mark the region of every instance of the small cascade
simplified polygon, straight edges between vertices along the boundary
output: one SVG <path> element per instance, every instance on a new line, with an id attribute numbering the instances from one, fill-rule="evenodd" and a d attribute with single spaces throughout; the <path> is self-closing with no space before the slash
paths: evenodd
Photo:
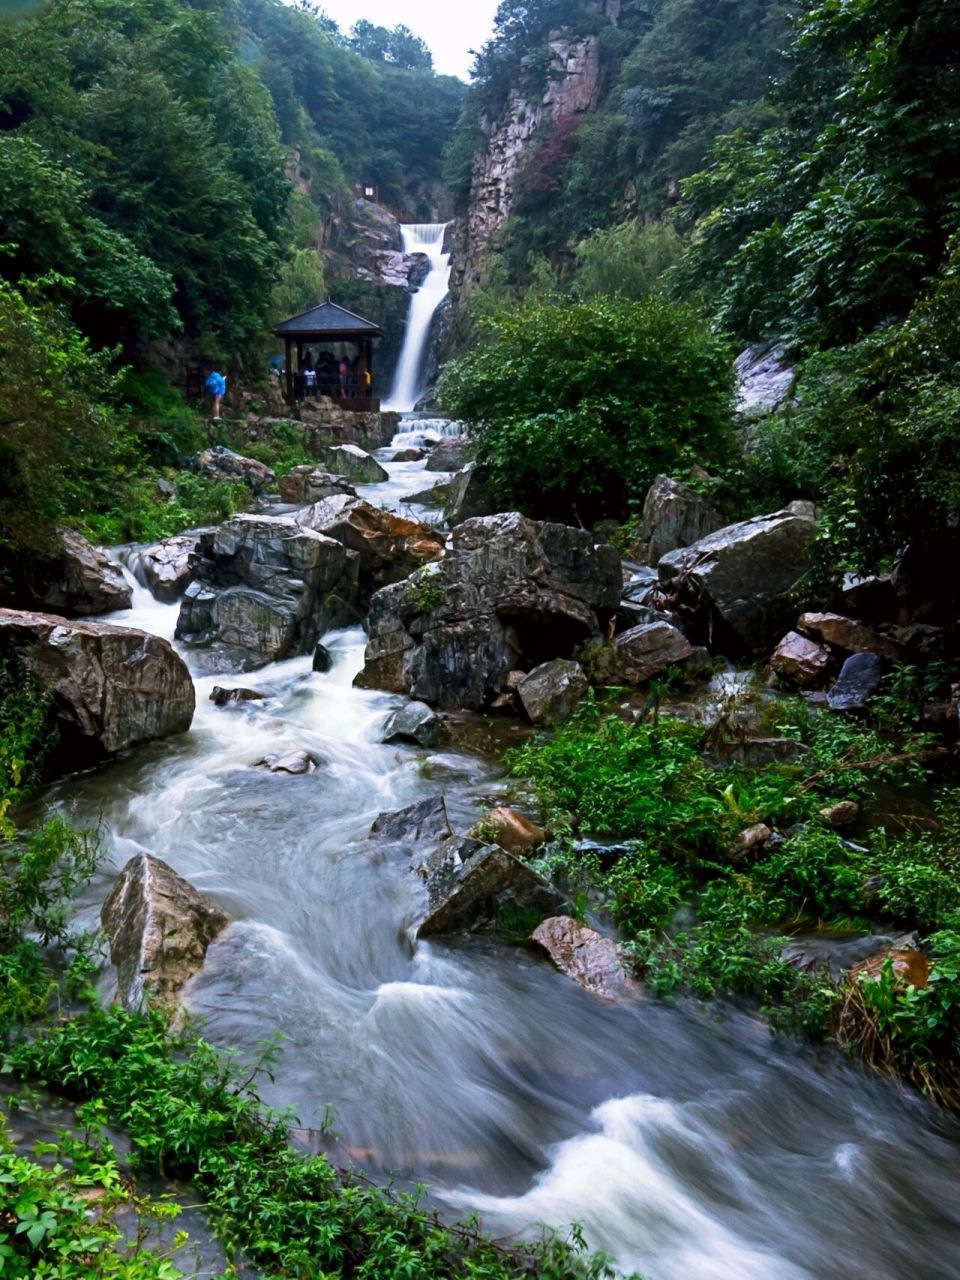
<path id="1" fill-rule="evenodd" d="M 387 410 L 406 413 L 411 411 L 425 390 L 421 383 L 424 359 L 433 317 L 437 309 L 449 292 L 450 255 L 442 251 L 447 223 L 406 224 L 401 227 L 403 246 L 405 254 L 423 253 L 429 258 L 430 269 L 421 286 L 411 295 L 403 345 L 391 391 L 383 406 Z"/>

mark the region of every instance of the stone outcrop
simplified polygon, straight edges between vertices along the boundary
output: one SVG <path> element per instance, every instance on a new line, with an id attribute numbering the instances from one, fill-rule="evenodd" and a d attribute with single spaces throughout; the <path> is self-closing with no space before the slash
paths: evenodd
<path id="1" fill-rule="evenodd" d="M 499 505 L 491 494 L 488 483 L 486 469 L 475 462 L 470 462 L 453 476 L 444 488 L 446 492 L 444 503 L 446 521 L 451 526 L 455 526 L 469 519 L 496 513 Z"/>
<path id="2" fill-rule="evenodd" d="M 801 615 L 798 624 L 800 630 L 818 635 L 827 643 L 850 653 L 871 652 L 895 660 L 902 657 L 902 649 L 899 644 L 879 634 L 863 623 L 834 613 L 807 612 Z"/>
<path id="3" fill-rule="evenodd" d="M 723 526 L 723 520 L 710 503 L 688 486 L 662 475 L 656 478 L 646 494 L 638 533 L 639 557 L 653 566 L 668 552 L 688 546 Z"/>
<path id="4" fill-rule="evenodd" d="M 351 443 L 367 450 L 375 449 L 389 445 L 396 431 L 401 416 L 397 413 L 384 411 L 376 412 L 354 412 L 343 408 L 328 397 L 318 397 L 317 399 L 303 402 L 300 407 L 306 451 L 323 463 L 324 449 L 332 444 Z"/>
<path id="5" fill-rule="evenodd" d="M 46 553 L 14 555 L 10 550 L 0 550 L 0 603 L 15 608 L 48 612 L 67 617 L 88 617 L 130 608 L 132 593 L 120 566 L 101 549 L 94 546 L 73 530 L 58 528 Z"/>
<path id="6" fill-rule="evenodd" d="M 589 682 L 580 664 L 572 659 L 555 659 L 546 663 L 540 664 L 520 680 L 515 691 L 527 716 L 533 724 L 539 727 L 553 727 L 569 719 L 589 688 Z"/>
<path id="7" fill-rule="evenodd" d="M 117 998 L 130 1012 L 138 1011 L 150 995 L 166 1002 L 174 1000 L 187 981 L 202 968 L 209 945 L 230 922 L 226 914 L 163 861 L 147 854 L 138 854 L 127 863 L 102 907 L 101 922 L 110 942 L 111 959 L 118 976 Z"/>
<path id="8" fill-rule="evenodd" d="M 192 562 L 194 579 L 183 598 L 176 635 L 190 648 L 211 649 L 208 665 L 213 669 L 251 669 L 277 659 L 311 652 L 323 631 L 354 619 L 358 590 L 359 556 L 339 542 L 300 525 L 293 517 L 241 515 L 201 535 Z"/>
<path id="9" fill-rule="evenodd" d="M 262 462 L 239 454 L 221 445 L 215 445 L 192 456 L 186 464 L 188 470 L 216 481 L 227 481 L 240 480 L 248 484 L 254 494 L 261 494 L 276 488 L 276 476 L 272 469 Z"/>
<path id="10" fill-rule="evenodd" d="M 467 837 L 453 836 L 446 840 L 418 869 L 426 882 L 429 910 L 418 930 L 418 937 L 440 936 L 463 932 L 498 932 L 531 915 L 545 916 L 556 913 L 562 905 L 562 897 L 552 885 L 502 848 Z"/>
<path id="11" fill-rule="evenodd" d="M 830 709 L 836 711 L 854 711 L 862 709 L 868 701 L 879 689 L 883 673 L 883 662 L 879 655 L 872 653 L 856 653 L 845 661 L 836 682 L 827 694 L 827 702 Z"/>
<path id="12" fill-rule="evenodd" d="M 424 703 L 412 701 L 392 713 L 384 727 L 382 741 L 386 743 L 401 742 L 412 742 L 425 747 L 435 746 L 440 741 L 442 730 L 442 720 L 433 710 Z"/>
<path id="13" fill-rule="evenodd" d="M 135 629 L 85 620 L 70 621 L 52 615 L 0 610 L 0 655 L 25 671 L 40 689 L 51 696 L 58 737 L 50 766 L 61 771 L 85 767 L 137 744 L 188 730 L 195 707 L 194 686 L 184 662 L 165 640 Z"/>
<path id="14" fill-rule="evenodd" d="M 599 652 L 595 682 L 605 685 L 642 685 L 669 667 L 682 662 L 693 654 L 693 647 L 680 630 L 667 621 L 656 620 L 640 624 L 616 636 L 611 644 Z"/>
<path id="15" fill-rule="evenodd" d="M 813 685 L 824 677 L 831 664 L 832 658 L 830 651 L 825 646 L 818 644 L 794 631 L 790 631 L 780 641 L 771 658 L 771 665 L 776 674 L 802 687 Z"/>
<path id="16" fill-rule="evenodd" d="M 301 465 L 294 468 L 279 480 L 279 489 L 281 500 L 285 503 L 303 505 L 314 503 L 335 495 L 356 496 L 356 490 L 344 477 L 309 465 Z"/>
<path id="17" fill-rule="evenodd" d="M 673 551 L 661 558 L 658 567 L 662 589 L 687 616 L 721 647 L 729 643 L 749 652 L 766 652 L 783 630 L 795 609 L 794 595 L 808 569 L 816 522 L 812 504 L 796 501 L 783 510 L 722 528 L 685 548 Z"/>
<path id="18" fill-rule="evenodd" d="M 368 620 L 368 643 L 364 670 L 356 681 L 360 686 L 404 693 L 444 709 L 481 709 L 500 693 L 509 671 L 570 654 L 574 647 L 597 635 L 612 617 L 619 599 L 621 578 L 619 557 L 612 547 L 595 543 L 588 532 L 559 525 L 533 521 L 514 513 L 469 520 L 452 531 L 446 542 L 444 558 L 374 595 Z"/>
<path id="19" fill-rule="evenodd" d="M 399 845 L 411 852 L 426 845 L 435 846 L 450 837 L 452 833 L 443 796 L 434 796 L 399 810 L 380 813 L 371 827 L 370 835 L 383 842 Z"/>
<path id="20" fill-rule="evenodd" d="M 737 384 L 736 393 L 736 406 L 739 413 L 748 418 L 760 417 L 779 408 L 790 396 L 796 374 L 795 366 L 789 362 L 784 349 L 781 345 L 769 342 L 754 345 L 744 350 L 737 358 L 734 365 Z"/>
<path id="21" fill-rule="evenodd" d="M 130 566 L 135 575 L 151 592 L 155 598 L 165 603 L 173 603 L 182 596 L 191 579 L 190 557 L 196 545 L 196 536 L 177 535 L 160 541 L 139 551 Z"/>
<path id="22" fill-rule="evenodd" d="M 590 993 L 606 1001 L 635 1000 L 642 998 L 642 986 L 625 971 L 615 942 L 569 916 L 555 916 L 546 919 L 533 931 L 528 943 L 531 948 L 548 959 L 561 972 L 570 977 Z"/>
<path id="23" fill-rule="evenodd" d="M 337 445 L 317 445 L 312 451 L 327 471 L 344 478 L 352 484 L 370 484 L 379 483 L 389 479 L 389 474 L 373 456 L 355 444 L 348 443 Z"/>
<path id="24" fill-rule="evenodd" d="M 418 569 L 443 555 L 445 539 L 430 526 L 382 510 L 361 499 L 338 494 L 315 504 L 295 516 L 298 524 L 339 542 L 358 555 L 361 596 L 365 602 L 375 590 L 405 578 Z"/>
<path id="25" fill-rule="evenodd" d="M 469 459 L 473 446 L 472 441 L 465 436 L 442 437 L 431 452 L 426 465 L 426 471 L 455 472 L 465 466 Z"/>

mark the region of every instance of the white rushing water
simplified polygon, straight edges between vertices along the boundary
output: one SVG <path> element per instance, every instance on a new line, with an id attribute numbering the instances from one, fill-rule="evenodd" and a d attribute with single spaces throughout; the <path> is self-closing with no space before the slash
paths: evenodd
<path id="1" fill-rule="evenodd" d="M 424 361 L 433 315 L 449 291 L 450 269 L 450 255 L 443 251 L 447 223 L 430 224 L 403 224 L 401 228 L 404 254 L 423 253 L 429 258 L 429 271 L 419 288 L 411 295 L 406 322 L 403 344 L 391 391 L 384 404 L 384 409 L 406 413 L 412 411 L 426 389 L 422 383 Z"/>
<path id="2" fill-rule="evenodd" d="M 652 1280 L 947 1280 L 960 1274 L 960 1135 L 957 1124 L 831 1055 L 773 1039 L 753 1017 L 651 1000 L 626 1009 L 607 1006 L 520 949 L 483 942 L 428 944 L 412 940 L 424 890 L 404 859 L 393 860 L 365 838 L 376 814 L 443 792 L 456 829 L 465 830 L 504 789 L 497 766 L 460 747 L 430 751 L 381 743 L 384 721 L 402 698 L 352 687 L 363 655 L 364 635 L 357 627 L 324 636 L 334 661 L 329 673 L 313 673 L 308 657 L 273 664 L 251 674 L 197 677 L 197 711 L 191 731 L 59 784 L 50 797 L 81 819 L 102 819 L 111 857 L 82 906 L 91 924 L 117 870 L 137 850 L 160 856 L 223 906 L 235 921 L 211 946 L 204 969 L 186 990 L 212 1041 L 252 1054 L 268 1033 L 282 1032 L 286 1040 L 268 1101 L 294 1107 L 306 1142 L 382 1178 L 426 1182 L 431 1197 L 453 1215 L 479 1210 L 494 1234 L 537 1232 L 539 1223 L 582 1223 L 589 1241 Z M 312 751 L 321 766 L 307 777 L 284 777 L 252 767 L 258 757 L 296 747 Z M 140 591 L 127 615 L 110 616 L 170 636 L 177 607 L 157 604 Z M 371 501 L 430 481 L 421 464 L 388 464 L 391 481 L 364 489 Z M 253 686 L 265 700 L 217 709 L 208 699 L 213 684 Z M 328 1103 L 333 1106 L 335 1137 L 312 1133 Z M 409 420 L 400 444 L 436 428 Z"/>

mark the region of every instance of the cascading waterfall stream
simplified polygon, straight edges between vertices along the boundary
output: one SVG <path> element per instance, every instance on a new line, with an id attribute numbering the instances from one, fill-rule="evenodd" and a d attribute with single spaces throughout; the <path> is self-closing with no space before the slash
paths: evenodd
<path id="1" fill-rule="evenodd" d="M 407 317 L 403 344 L 392 389 L 383 407 L 388 410 L 409 413 L 424 393 L 422 382 L 424 361 L 433 315 L 449 292 L 450 254 L 443 251 L 447 223 L 429 224 L 405 224 L 401 226 L 403 250 L 406 254 L 424 253 L 429 259 L 429 271 L 419 288 L 411 295 Z"/>
<path id="2" fill-rule="evenodd" d="M 495 765 L 463 749 L 424 750 L 381 743 L 384 721 L 402 698 L 351 687 L 365 644 L 360 627 L 324 636 L 334 662 L 329 673 L 314 673 L 306 657 L 239 674 L 197 677 L 197 712 L 191 732 L 59 783 L 50 799 L 68 805 L 75 820 L 102 821 L 114 865 L 105 867 L 82 904 L 83 923 L 93 925 L 116 871 L 140 849 L 163 858 L 234 917 L 185 993 L 211 1041 L 252 1055 L 270 1033 L 284 1034 L 283 1056 L 263 1092 L 271 1104 L 292 1107 L 302 1126 L 316 1125 L 330 1102 L 337 1136 L 302 1135 L 376 1177 L 426 1182 L 432 1199 L 453 1215 L 479 1210 L 493 1234 L 536 1232 L 538 1223 L 582 1223 L 588 1240 L 649 1280 L 950 1280 L 960 1272 L 960 1125 L 830 1053 L 773 1039 L 755 1017 L 651 999 L 630 1007 L 609 1007 L 522 950 L 481 941 L 453 944 L 411 940 L 420 889 L 406 859 L 390 860 L 364 839 L 376 814 L 443 792 L 454 827 L 464 832 L 504 786 Z M 251 767 L 258 756 L 304 747 L 322 763 L 307 777 L 282 777 Z M 139 589 L 129 614 L 110 616 L 170 636 L 177 608 L 152 602 Z M 427 483 L 423 462 L 392 464 L 389 483 L 364 488 L 373 503 Z M 252 685 L 265 700 L 219 709 L 208 700 L 214 683 Z M 407 421 L 402 429 L 435 434 L 432 423 Z"/>

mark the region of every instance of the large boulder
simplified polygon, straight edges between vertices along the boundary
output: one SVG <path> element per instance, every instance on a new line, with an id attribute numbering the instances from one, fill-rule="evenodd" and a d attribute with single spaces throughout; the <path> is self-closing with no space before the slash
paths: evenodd
<path id="1" fill-rule="evenodd" d="M 605 1001 L 642 999 L 642 986 L 625 971 L 615 941 L 601 935 L 570 916 L 554 916 L 542 921 L 529 938 L 530 947 L 551 961 L 556 968 L 593 994 Z"/>
<path id="2" fill-rule="evenodd" d="M 192 562 L 194 579 L 183 598 L 176 634 L 186 646 L 211 650 L 208 665 L 215 669 L 252 669 L 273 660 L 312 652 L 320 635 L 329 628 L 353 620 L 357 601 L 359 557 L 339 542 L 303 526 L 290 516 L 241 515 L 201 535 Z"/>
<path id="3" fill-rule="evenodd" d="M 895 660 L 904 656 L 900 645 L 875 631 L 863 623 L 838 614 L 826 612 L 805 612 L 799 619 L 798 626 L 801 631 L 819 635 L 823 641 L 849 653 L 870 652 Z"/>
<path id="4" fill-rule="evenodd" d="M 432 452 L 426 465 L 426 470 L 435 471 L 454 472 L 464 467 L 471 455 L 473 448 L 473 443 L 468 437 L 462 436 L 447 437 L 440 439 Z"/>
<path id="5" fill-rule="evenodd" d="M 624 685 L 637 686 L 645 683 L 668 668 L 689 658 L 694 652 L 693 647 L 680 630 L 668 621 L 656 619 L 636 626 L 616 636 L 611 644 L 603 649 L 598 656 L 596 676 L 597 683 L 605 685 Z"/>
<path id="6" fill-rule="evenodd" d="M 298 524 L 334 539 L 358 554 L 359 560 L 359 580 L 364 600 L 381 587 L 406 578 L 417 569 L 443 556 L 444 540 L 431 526 L 384 511 L 357 497 L 335 495 L 310 506 L 296 516 Z"/>
<path id="7" fill-rule="evenodd" d="M 190 557 L 196 545 L 196 536 L 179 535 L 162 540 L 135 553 L 130 562 L 131 569 L 156 598 L 165 603 L 173 603 L 182 596 L 191 578 Z"/>
<path id="8" fill-rule="evenodd" d="M 199 452 L 187 460 L 186 466 L 188 470 L 216 481 L 231 481 L 240 480 L 246 483 L 254 494 L 260 494 L 276 488 L 276 476 L 272 469 L 262 462 L 239 454 L 222 445 L 216 445 Z"/>
<path id="9" fill-rule="evenodd" d="M 62 772 L 86 766 L 142 742 L 184 732 L 190 727 L 195 706 L 195 688 L 185 664 L 167 641 L 135 629 L 85 620 L 70 621 L 56 616 L 2 609 L 0 613 L 0 657 L 11 662 L 51 698 L 52 715 L 57 726 L 57 742 L 51 757 L 51 767 Z"/>
<path id="10" fill-rule="evenodd" d="M 810 549 L 817 529 L 813 504 L 796 501 L 783 510 L 722 528 L 685 548 L 674 550 L 660 559 L 658 569 L 663 591 L 721 646 L 734 645 L 749 652 L 766 651 L 783 631 L 795 610 L 795 594 L 810 565 Z"/>
<path id="11" fill-rule="evenodd" d="M 120 874 L 102 908 L 101 923 L 110 943 L 111 960 L 118 974 L 117 998 L 131 1013 L 140 1010 L 149 994 L 165 1002 L 173 1001 L 187 981 L 202 968 L 209 945 L 231 921 L 225 913 L 162 860 L 144 853 L 132 857 Z"/>
<path id="12" fill-rule="evenodd" d="M 360 686 L 404 693 L 441 708 L 480 710 L 500 694 L 509 671 L 568 656 L 576 646 L 598 635 L 617 609 L 621 579 L 619 558 L 613 547 L 595 543 L 588 531 L 530 520 L 514 512 L 466 521 L 447 537 L 444 558 L 374 595 L 368 619 L 368 643 L 364 670 L 356 680 Z"/>
<path id="13" fill-rule="evenodd" d="M 389 479 L 389 474 L 373 456 L 355 444 L 348 443 L 339 445 L 316 445 L 312 451 L 327 471 L 345 478 L 353 484 L 366 484 L 379 483 Z"/>
<path id="14" fill-rule="evenodd" d="M 285 503 L 303 506 L 339 494 L 345 494 L 356 497 L 356 490 L 344 477 L 311 465 L 302 465 L 293 468 L 279 480 L 279 489 L 281 500 Z"/>
<path id="15" fill-rule="evenodd" d="M 467 837 L 453 836 L 446 840 L 418 869 L 426 882 L 429 912 L 417 931 L 419 937 L 439 936 L 462 932 L 509 932 L 528 920 L 557 913 L 563 902 L 562 895 L 547 881 L 502 848 Z"/>
<path id="16" fill-rule="evenodd" d="M 656 564 L 662 556 L 675 549 L 685 547 L 722 527 L 724 521 L 710 503 L 688 486 L 662 475 L 656 478 L 646 494 L 639 529 L 640 558 L 650 564 Z"/>
<path id="17" fill-rule="evenodd" d="M 844 663 L 837 680 L 827 695 L 828 707 L 835 711 L 860 711 L 879 689 L 883 674 L 883 663 L 879 654 L 863 652 L 852 655 Z"/>
<path id="18" fill-rule="evenodd" d="M 498 505 L 490 492 L 486 469 L 475 462 L 470 462 L 450 479 L 444 504 L 446 520 L 450 526 L 455 526 L 469 519 L 497 513 Z"/>
<path id="19" fill-rule="evenodd" d="M 572 659 L 555 659 L 539 665 L 530 672 L 518 683 L 516 691 L 524 710 L 532 723 L 540 727 L 553 727 L 569 719 L 589 688 L 589 682 L 580 664 Z"/>
<path id="20" fill-rule="evenodd" d="M 132 592 L 119 565 L 101 549 L 93 546 L 80 534 L 65 528 L 56 530 L 48 549 L 42 553 L 15 555 L 8 550 L 0 550 L 0 602 L 10 607 L 37 610 L 70 617 L 88 617 L 129 608 L 132 601 Z"/>
<path id="21" fill-rule="evenodd" d="M 392 713 L 384 727 L 382 741 L 386 743 L 403 742 L 412 742 L 425 747 L 435 746 L 439 742 L 442 732 L 442 720 L 431 708 L 422 702 L 411 701 Z"/>

